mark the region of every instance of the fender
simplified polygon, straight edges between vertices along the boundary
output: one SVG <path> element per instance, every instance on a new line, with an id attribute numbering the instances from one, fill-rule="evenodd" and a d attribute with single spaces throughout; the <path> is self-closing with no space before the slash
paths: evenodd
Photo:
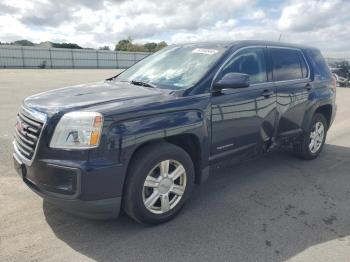
<path id="1" fill-rule="evenodd" d="M 312 120 L 312 118 L 317 110 L 321 107 L 327 105 L 331 106 L 332 108 L 332 120 L 335 113 L 335 109 L 334 98 L 335 95 L 332 90 L 328 89 L 329 90 L 319 89 L 315 89 L 315 92 L 311 93 L 309 97 L 309 101 L 310 103 L 308 108 L 305 112 L 305 113 L 304 117 L 301 129 L 302 128 L 303 132 L 307 132 L 309 127 L 309 125 Z"/>
<path id="2" fill-rule="evenodd" d="M 175 137 L 179 135 L 192 135 L 197 139 L 201 154 L 201 162 L 200 169 L 206 176 L 209 171 L 208 164 L 210 143 L 209 134 L 209 120 L 206 119 L 205 113 L 199 110 L 179 110 L 181 111 L 176 111 L 150 115 L 115 123 L 111 127 L 108 135 L 109 139 L 114 138 L 118 141 L 113 142 L 118 149 L 118 163 L 122 165 L 128 165 L 134 153 L 138 148 L 146 143 L 158 141 L 163 139 L 167 139 Z"/>

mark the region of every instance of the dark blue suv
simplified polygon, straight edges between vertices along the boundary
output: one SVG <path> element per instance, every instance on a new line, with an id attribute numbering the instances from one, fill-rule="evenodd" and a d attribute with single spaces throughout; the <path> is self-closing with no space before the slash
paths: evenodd
<path id="1" fill-rule="evenodd" d="M 222 42 L 172 45 L 150 56 L 118 75 L 102 82 L 81 85 L 45 92 L 25 99 L 18 113 L 13 144 L 15 168 L 29 187 L 48 201 L 74 213 L 95 218 L 117 217 L 121 208 L 136 221 L 154 224 L 167 221 L 176 215 L 189 197 L 195 184 L 200 184 L 208 178 L 210 166 L 224 159 L 244 157 L 265 152 L 276 146 L 291 146 L 298 156 L 304 159 L 314 159 L 320 154 L 336 112 L 335 97 L 335 82 L 319 50 L 303 46 L 262 41 L 239 41 L 230 43 Z"/>

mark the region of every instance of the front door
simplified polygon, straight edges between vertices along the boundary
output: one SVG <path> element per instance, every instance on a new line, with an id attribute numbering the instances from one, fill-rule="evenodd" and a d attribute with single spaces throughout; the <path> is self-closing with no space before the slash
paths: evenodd
<path id="1" fill-rule="evenodd" d="M 212 132 L 211 159 L 214 160 L 228 155 L 255 148 L 255 146 L 260 145 L 271 140 L 274 132 L 274 128 L 276 113 L 276 95 L 273 83 L 268 81 L 266 61 L 266 47 L 249 47 L 237 52 L 223 67 L 219 73 L 217 79 L 219 79 L 227 73 L 234 72 L 245 73 L 250 76 L 250 86 L 246 88 L 232 89 L 224 89 L 221 93 L 213 95 L 211 99 Z"/>

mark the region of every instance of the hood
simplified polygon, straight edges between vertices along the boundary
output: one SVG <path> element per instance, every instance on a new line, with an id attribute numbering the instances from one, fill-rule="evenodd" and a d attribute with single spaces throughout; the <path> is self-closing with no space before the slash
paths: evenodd
<path id="1" fill-rule="evenodd" d="M 24 106 L 35 109 L 39 111 L 53 114 L 62 111 L 67 111 L 84 108 L 101 104 L 106 104 L 114 102 L 119 106 L 131 104 L 135 104 L 137 100 L 158 101 L 164 99 L 164 95 L 169 94 L 169 90 L 164 90 L 133 85 L 125 82 L 107 81 L 94 83 L 83 84 L 49 91 L 30 96 L 24 100 Z"/>

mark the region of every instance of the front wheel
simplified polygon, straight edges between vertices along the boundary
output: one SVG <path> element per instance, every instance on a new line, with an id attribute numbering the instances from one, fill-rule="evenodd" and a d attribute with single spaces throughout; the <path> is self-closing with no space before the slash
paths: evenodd
<path id="1" fill-rule="evenodd" d="M 162 142 L 147 146 L 138 151 L 130 164 L 130 168 L 127 179 L 123 199 L 123 206 L 126 213 L 135 220 L 142 223 L 157 224 L 165 222 L 171 219 L 177 215 L 188 198 L 192 190 L 194 182 L 194 169 L 192 161 L 189 155 L 181 148 L 172 144 Z"/>
<path id="2" fill-rule="evenodd" d="M 296 155 L 304 159 L 308 160 L 315 159 L 319 155 L 323 148 L 326 138 L 328 126 L 327 127 L 327 122 L 325 118 L 322 114 L 315 114 L 312 120 L 308 131 L 302 136 L 300 141 L 294 145 L 294 151 Z"/>

